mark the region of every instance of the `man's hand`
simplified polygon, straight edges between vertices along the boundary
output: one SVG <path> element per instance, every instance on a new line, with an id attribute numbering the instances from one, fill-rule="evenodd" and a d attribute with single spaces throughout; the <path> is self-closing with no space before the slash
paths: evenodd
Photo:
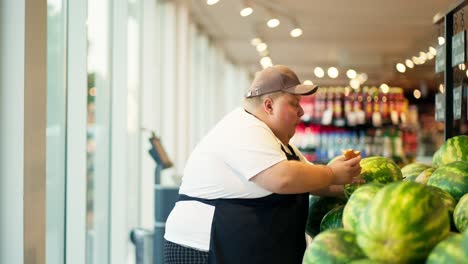
<path id="1" fill-rule="evenodd" d="M 334 162 L 328 165 L 334 173 L 334 180 L 333 184 L 338 184 L 361 183 L 363 182 L 363 179 L 359 178 L 361 172 L 361 168 L 360 164 L 361 156 L 354 157 L 348 160 L 343 156 L 334 161 Z"/>

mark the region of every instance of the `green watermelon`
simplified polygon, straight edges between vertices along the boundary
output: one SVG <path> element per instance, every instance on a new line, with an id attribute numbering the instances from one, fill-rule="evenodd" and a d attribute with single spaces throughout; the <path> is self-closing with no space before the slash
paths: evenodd
<path id="1" fill-rule="evenodd" d="M 450 231 L 450 223 L 446 208 L 442 201 L 435 196 L 434 192 L 425 186 L 411 181 L 404 181 L 389 184 L 382 188 L 368 204 L 361 213 L 356 233 L 358 244 L 370 259 L 390 263 L 421 263 L 436 244 L 447 237 Z"/>
<path id="2" fill-rule="evenodd" d="M 436 245 L 435 247 L 430 253 L 426 261 L 426 264 L 445 264 L 466 263 L 466 259 L 464 257 L 464 253 L 462 247 L 462 234 L 455 234 L 450 236 Z"/>
<path id="3" fill-rule="evenodd" d="M 364 207 L 373 199 L 376 194 L 384 185 L 380 183 L 369 183 L 362 186 L 355 191 L 351 196 L 346 204 L 344 208 L 343 215 L 343 224 L 344 228 L 351 231 L 356 232 L 356 226 L 359 220 L 359 217 Z"/>
<path id="4" fill-rule="evenodd" d="M 453 198 L 457 201 L 466 193 L 468 193 L 468 162 L 460 161 L 456 161 L 451 163 L 444 165 L 435 170 L 429 179 L 426 185 L 434 186 L 442 189 L 446 191 L 451 194 Z"/>
<path id="5" fill-rule="evenodd" d="M 463 231 L 468 230 L 468 193 L 464 195 L 463 195 L 456 206 L 454 211 L 453 214 L 454 221 L 456 228 L 461 232 L 465 232 Z"/>
<path id="6" fill-rule="evenodd" d="M 406 180 L 414 181 L 419 174 L 430 167 L 430 166 L 420 163 L 412 163 L 405 166 L 401 169 L 402 175 L 405 181 Z"/>
<path id="7" fill-rule="evenodd" d="M 308 216 L 306 226 L 306 233 L 312 237 L 316 235 L 320 232 L 320 225 L 323 218 L 329 211 L 346 203 L 346 199 L 342 198 L 332 197 L 328 197 L 310 196 L 309 201 L 309 205 Z"/>
<path id="8" fill-rule="evenodd" d="M 385 264 L 382 262 L 370 259 L 361 259 L 359 260 L 355 260 L 349 263 L 352 264 Z"/>
<path id="9" fill-rule="evenodd" d="M 353 232 L 341 228 L 337 229 L 331 229 L 317 235 L 312 241 L 305 253 L 304 257 L 303 264 L 344 264 L 354 260 L 365 258 L 365 255 L 356 243 L 356 237 Z"/>
<path id="10" fill-rule="evenodd" d="M 453 215 L 456 204 L 456 202 L 454 198 L 447 192 L 439 188 L 432 186 L 426 186 L 437 196 L 434 196 L 441 200 L 446 207 L 447 208 L 450 219 L 451 230 L 456 231 L 457 229 L 454 222 Z"/>
<path id="11" fill-rule="evenodd" d="M 415 182 L 417 182 L 426 185 L 428 180 L 432 174 L 435 170 L 437 168 L 430 167 L 422 172 L 416 177 Z"/>
<path id="12" fill-rule="evenodd" d="M 341 228 L 343 227 L 342 218 L 344 206 L 339 206 L 329 211 L 323 218 L 320 224 L 320 232 L 322 232 L 329 229 Z"/>
<path id="13" fill-rule="evenodd" d="M 388 183 L 402 180 L 402 174 L 400 169 L 392 160 L 382 157 L 377 156 L 375 157 L 369 157 L 361 159 L 360 165 L 362 168 L 360 176 L 368 183 L 372 182 L 376 182 L 384 184 Z M 349 198 L 354 191 L 362 184 L 355 183 L 351 184 L 346 184 L 344 188 L 345 197 Z"/>
<path id="14" fill-rule="evenodd" d="M 463 251 L 465 254 L 465 259 L 468 259 L 468 230 L 467 228 L 463 234 L 462 243 L 462 247 Z"/>
<path id="15" fill-rule="evenodd" d="M 468 162 L 468 135 L 459 135 L 461 136 L 456 136 L 447 140 L 435 153 L 432 160 L 433 166 L 438 167 L 456 161 L 464 161 Z"/>

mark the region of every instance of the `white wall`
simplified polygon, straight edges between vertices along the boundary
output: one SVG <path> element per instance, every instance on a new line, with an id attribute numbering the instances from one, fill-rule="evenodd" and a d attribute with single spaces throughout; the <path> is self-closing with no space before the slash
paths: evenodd
<path id="1" fill-rule="evenodd" d="M 67 159 L 67 169 L 66 173 L 67 177 L 66 194 L 66 262 L 68 264 L 81 264 L 85 263 L 86 221 L 86 147 L 86 129 L 87 109 L 86 105 L 87 97 L 86 87 L 87 79 L 87 31 L 86 27 L 87 11 L 87 6 L 80 0 L 68 0 L 68 27 L 67 32 L 68 36 L 67 59 Z"/>
<path id="2" fill-rule="evenodd" d="M 0 263 L 23 263 L 24 259 L 23 250 L 23 208 L 24 160 L 23 152 L 24 144 L 24 59 L 25 1 L 11 0 L 1 0 L 0 5 L 0 198 L 0 252 Z"/>
<path id="3" fill-rule="evenodd" d="M 0 263 L 45 263 L 45 174 L 46 133 L 46 26 L 47 16 L 46 2 L 29 0 L 23 1 L 3 0 L 0 4 L 0 52 L 1 56 L 0 71 L 0 104 L 1 110 L 0 117 L 0 191 L 1 195 L 0 206 L 0 234 Z"/>

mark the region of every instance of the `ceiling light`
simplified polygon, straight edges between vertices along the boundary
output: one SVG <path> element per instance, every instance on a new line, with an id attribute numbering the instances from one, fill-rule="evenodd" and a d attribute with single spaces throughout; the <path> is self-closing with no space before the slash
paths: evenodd
<path id="1" fill-rule="evenodd" d="M 329 69 L 328 67 L 327 73 L 330 78 L 337 78 L 339 74 L 339 72 L 337 68 L 335 67 L 330 67 Z"/>
<path id="2" fill-rule="evenodd" d="M 242 17 L 246 17 L 253 13 L 253 9 L 249 6 L 245 6 L 240 12 L 240 14 Z"/>
<path id="3" fill-rule="evenodd" d="M 437 51 L 434 47 L 430 46 L 429 49 L 429 53 L 430 53 L 435 56 L 437 53 Z"/>
<path id="4" fill-rule="evenodd" d="M 258 52 L 260 56 L 260 57 L 264 57 L 269 55 L 269 53 L 268 49 L 265 49 L 265 50 Z"/>
<path id="5" fill-rule="evenodd" d="M 351 69 L 349 69 L 346 73 L 346 74 L 349 79 L 353 79 L 356 78 L 357 74 L 355 70 Z"/>
<path id="6" fill-rule="evenodd" d="M 298 37 L 302 35 L 303 33 L 302 29 L 298 27 L 295 28 L 290 31 L 290 36 L 293 37 Z"/>
<path id="7" fill-rule="evenodd" d="M 208 0 L 205 2 L 209 5 L 213 5 L 219 2 L 219 0 Z"/>
<path id="8" fill-rule="evenodd" d="M 398 72 L 403 73 L 406 71 L 406 68 L 404 64 L 400 63 L 398 63 L 397 65 L 396 63 L 396 68 Z"/>
<path id="9" fill-rule="evenodd" d="M 425 63 L 427 59 L 426 53 L 422 52 L 419 53 L 419 58 L 422 63 L 421 64 Z"/>
<path id="10" fill-rule="evenodd" d="M 465 64 L 461 63 L 463 64 L 459 64 L 458 67 L 460 70 L 464 71 L 466 68 Z"/>
<path id="11" fill-rule="evenodd" d="M 256 37 L 256 38 L 251 39 L 250 43 L 252 44 L 250 45 L 256 46 L 260 44 L 261 42 L 262 44 L 262 40 L 260 38 Z"/>
<path id="12" fill-rule="evenodd" d="M 368 78 L 367 74 L 363 73 L 361 73 L 361 75 L 360 73 L 358 77 L 357 75 L 357 78 L 360 82 L 362 84 L 368 80 Z"/>
<path id="13" fill-rule="evenodd" d="M 414 66 L 414 65 L 413 61 L 412 61 L 408 59 L 407 60 L 406 58 L 405 63 L 408 68 L 413 68 Z"/>
<path id="14" fill-rule="evenodd" d="M 271 28 L 273 28 L 277 27 L 280 23 L 279 19 L 275 18 L 272 18 L 267 21 L 267 26 Z"/>
<path id="15" fill-rule="evenodd" d="M 380 85 L 380 88 L 382 92 L 386 94 L 387 93 L 389 92 L 389 86 L 386 84 L 384 83 Z"/>
<path id="16" fill-rule="evenodd" d="M 360 85 L 360 81 L 357 79 L 351 79 L 349 83 L 352 88 L 354 89 L 358 89 Z"/>
<path id="17" fill-rule="evenodd" d="M 314 72 L 315 76 L 319 78 L 323 78 L 325 73 L 324 74 L 324 70 L 320 67 L 316 67 L 314 70 Z"/>
<path id="18" fill-rule="evenodd" d="M 268 47 L 266 43 L 261 43 L 256 46 L 256 50 L 259 52 L 261 52 L 265 51 Z"/>
<path id="19" fill-rule="evenodd" d="M 439 36 L 438 39 L 438 44 L 441 45 L 445 44 L 445 38 L 441 36 Z"/>
<path id="20" fill-rule="evenodd" d="M 308 85 L 313 85 L 313 82 L 310 80 L 305 80 L 303 83 L 303 84 Z"/>
<path id="21" fill-rule="evenodd" d="M 432 60 L 433 59 L 435 55 L 431 54 L 433 53 L 428 52 L 427 54 L 426 52 L 426 56 L 428 60 Z"/>
<path id="22" fill-rule="evenodd" d="M 421 91 L 417 89 L 416 88 L 413 92 L 413 96 L 417 99 L 419 99 L 421 96 Z"/>
<path id="23" fill-rule="evenodd" d="M 270 57 L 266 56 L 267 57 L 262 57 L 260 61 L 260 65 L 261 64 L 263 68 L 267 68 L 268 67 L 273 66 L 273 65 L 272 61 Z"/>

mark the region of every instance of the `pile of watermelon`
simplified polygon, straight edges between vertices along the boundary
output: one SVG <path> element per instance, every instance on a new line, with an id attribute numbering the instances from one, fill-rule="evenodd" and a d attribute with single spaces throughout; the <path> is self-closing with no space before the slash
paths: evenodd
<path id="1" fill-rule="evenodd" d="M 468 136 L 461 135 L 447 140 L 434 155 L 432 164 L 413 163 L 400 169 L 394 162 L 383 157 L 368 157 L 361 160 L 362 176 L 367 181 L 363 185 L 351 184 L 344 187 L 346 200 L 334 198 L 315 197 L 311 199 L 308 223 L 308 234 L 313 238 L 304 255 L 304 264 L 325 263 L 468 263 Z M 321 201 L 322 206 L 316 201 Z"/>

